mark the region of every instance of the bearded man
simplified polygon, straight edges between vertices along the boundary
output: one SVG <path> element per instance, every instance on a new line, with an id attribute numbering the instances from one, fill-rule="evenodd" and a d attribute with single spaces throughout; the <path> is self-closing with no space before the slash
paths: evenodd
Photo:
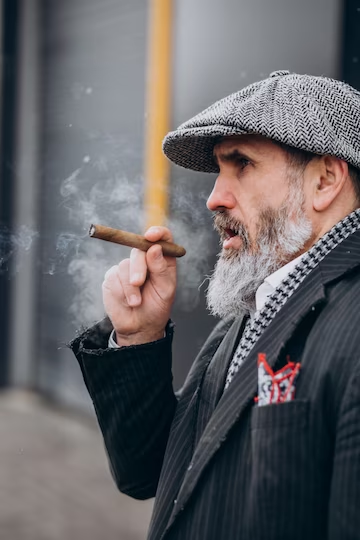
<path id="1" fill-rule="evenodd" d="M 208 289 L 208 309 L 221 319 L 198 355 L 181 391 L 175 395 L 172 386 L 171 361 L 172 324 L 170 316 L 176 285 L 176 264 L 174 258 L 164 257 L 160 245 L 153 245 L 147 253 L 133 250 L 129 258 L 107 271 L 102 290 L 108 318 L 78 337 L 71 345 L 78 359 L 99 420 L 114 478 L 120 490 L 138 499 L 156 497 L 148 540 L 300 540 L 308 539 L 350 540 L 360 539 L 360 243 L 360 93 L 340 81 L 282 71 L 221 100 L 167 135 L 163 152 L 178 165 L 199 171 L 219 173 L 207 204 L 221 239 L 222 249 Z M 145 233 L 148 241 L 172 240 L 169 229 L 154 226 Z"/>

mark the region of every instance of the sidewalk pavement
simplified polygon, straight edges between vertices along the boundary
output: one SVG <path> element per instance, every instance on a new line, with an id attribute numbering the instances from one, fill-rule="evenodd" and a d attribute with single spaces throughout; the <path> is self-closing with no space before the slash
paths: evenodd
<path id="1" fill-rule="evenodd" d="M 0 540 L 145 540 L 152 507 L 152 501 L 136 501 L 118 492 L 110 474 L 101 436 L 95 422 L 76 417 L 50 406 L 34 395 L 20 392 L 0 393 Z"/>

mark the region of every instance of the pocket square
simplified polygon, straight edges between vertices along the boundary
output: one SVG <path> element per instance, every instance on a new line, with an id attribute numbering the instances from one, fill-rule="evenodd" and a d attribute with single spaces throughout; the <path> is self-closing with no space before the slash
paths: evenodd
<path id="1" fill-rule="evenodd" d="M 277 372 L 274 372 L 266 360 L 266 354 L 262 353 L 258 353 L 258 395 L 255 399 L 259 407 L 275 403 L 283 403 L 293 400 L 295 395 L 295 385 L 300 369 L 300 363 L 291 362 L 288 358 L 287 364 Z"/>

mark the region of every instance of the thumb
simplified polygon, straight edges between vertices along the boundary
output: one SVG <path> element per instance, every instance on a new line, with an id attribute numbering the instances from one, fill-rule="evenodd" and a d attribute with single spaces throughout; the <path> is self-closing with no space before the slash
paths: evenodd
<path id="1" fill-rule="evenodd" d="M 161 277 L 162 275 L 167 273 L 168 266 L 166 261 L 163 255 L 161 246 L 157 245 L 154 245 L 147 251 L 146 256 L 147 267 L 151 274 L 155 274 L 152 277 L 156 276 Z"/>
<path id="2" fill-rule="evenodd" d="M 172 290 L 175 282 L 176 272 L 176 265 L 169 265 L 167 261 L 163 255 L 161 246 L 157 245 L 153 245 L 146 253 L 146 259 L 147 265 L 150 275 L 150 277 L 154 287 L 166 295 Z"/>

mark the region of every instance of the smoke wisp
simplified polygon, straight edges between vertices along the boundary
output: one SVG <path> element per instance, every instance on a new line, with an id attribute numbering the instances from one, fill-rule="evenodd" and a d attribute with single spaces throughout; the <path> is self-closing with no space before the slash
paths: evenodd
<path id="1" fill-rule="evenodd" d="M 39 236 L 39 233 L 35 231 L 31 228 L 23 224 L 19 229 L 14 232 L 10 232 L 6 227 L 0 227 L 0 274 L 7 272 L 13 273 L 19 271 L 19 254 L 22 252 L 29 252 L 35 239 Z"/>
<path id="2" fill-rule="evenodd" d="M 130 254 L 130 248 L 90 238 L 88 232 L 91 223 L 98 223 L 140 234 L 144 233 L 145 224 L 144 205 L 144 181 L 140 175 L 123 175 L 118 172 L 126 169 L 109 141 L 104 141 L 111 151 L 97 157 L 87 155 L 79 161 L 79 165 L 58 186 L 58 208 L 47 219 L 47 227 L 38 232 L 24 225 L 17 231 L 0 230 L 0 273 L 18 271 L 24 260 L 24 256 L 33 247 L 35 238 L 40 241 L 41 261 L 36 262 L 39 272 L 52 278 L 50 289 L 45 285 L 44 294 L 49 295 L 49 303 L 54 302 L 59 290 L 65 290 L 61 301 L 68 307 L 71 320 L 78 327 L 88 326 L 104 316 L 101 286 L 105 272 Z M 178 278 L 176 305 L 184 311 L 192 311 L 200 300 L 199 286 L 208 270 L 208 250 L 213 232 L 210 213 L 205 209 L 206 195 L 189 189 L 186 179 L 179 178 L 173 182 L 169 190 L 170 216 L 166 224 L 172 231 L 175 242 L 183 245 L 187 252 L 184 258 L 178 259 Z M 127 163 L 132 157 L 124 156 Z M 64 229 L 67 222 L 66 230 L 59 231 L 59 226 Z"/>
<path id="3" fill-rule="evenodd" d="M 75 171 L 64 180 L 60 189 L 63 200 L 62 206 L 68 212 L 69 222 L 83 234 L 62 233 L 57 240 L 58 261 L 63 260 L 72 252 L 66 269 L 73 281 L 75 292 L 70 308 L 71 315 L 76 325 L 89 325 L 103 316 L 101 286 L 105 272 L 120 260 L 129 256 L 129 248 L 89 238 L 87 233 L 91 223 L 98 223 L 142 234 L 144 230 L 144 213 L 143 206 L 144 184 L 143 179 L 139 176 L 130 181 L 127 177 L 117 174 L 115 166 L 102 160 L 100 170 L 97 161 L 88 163 Z M 181 181 L 172 186 L 171 198 L 173 209 L 166 225 L 172 230 L 175 242 L 184 245 L 187 251 L 186 257 L 178 260 L 178 281 L 176 303 L 182 310 L 191 311 L 199 301 L 199 286 L 202 281 L 206 268 L 208 253 L 207 247 L 213 234 L 210 216 L 204 211 L 206 195 L 189 192 Z"/>

